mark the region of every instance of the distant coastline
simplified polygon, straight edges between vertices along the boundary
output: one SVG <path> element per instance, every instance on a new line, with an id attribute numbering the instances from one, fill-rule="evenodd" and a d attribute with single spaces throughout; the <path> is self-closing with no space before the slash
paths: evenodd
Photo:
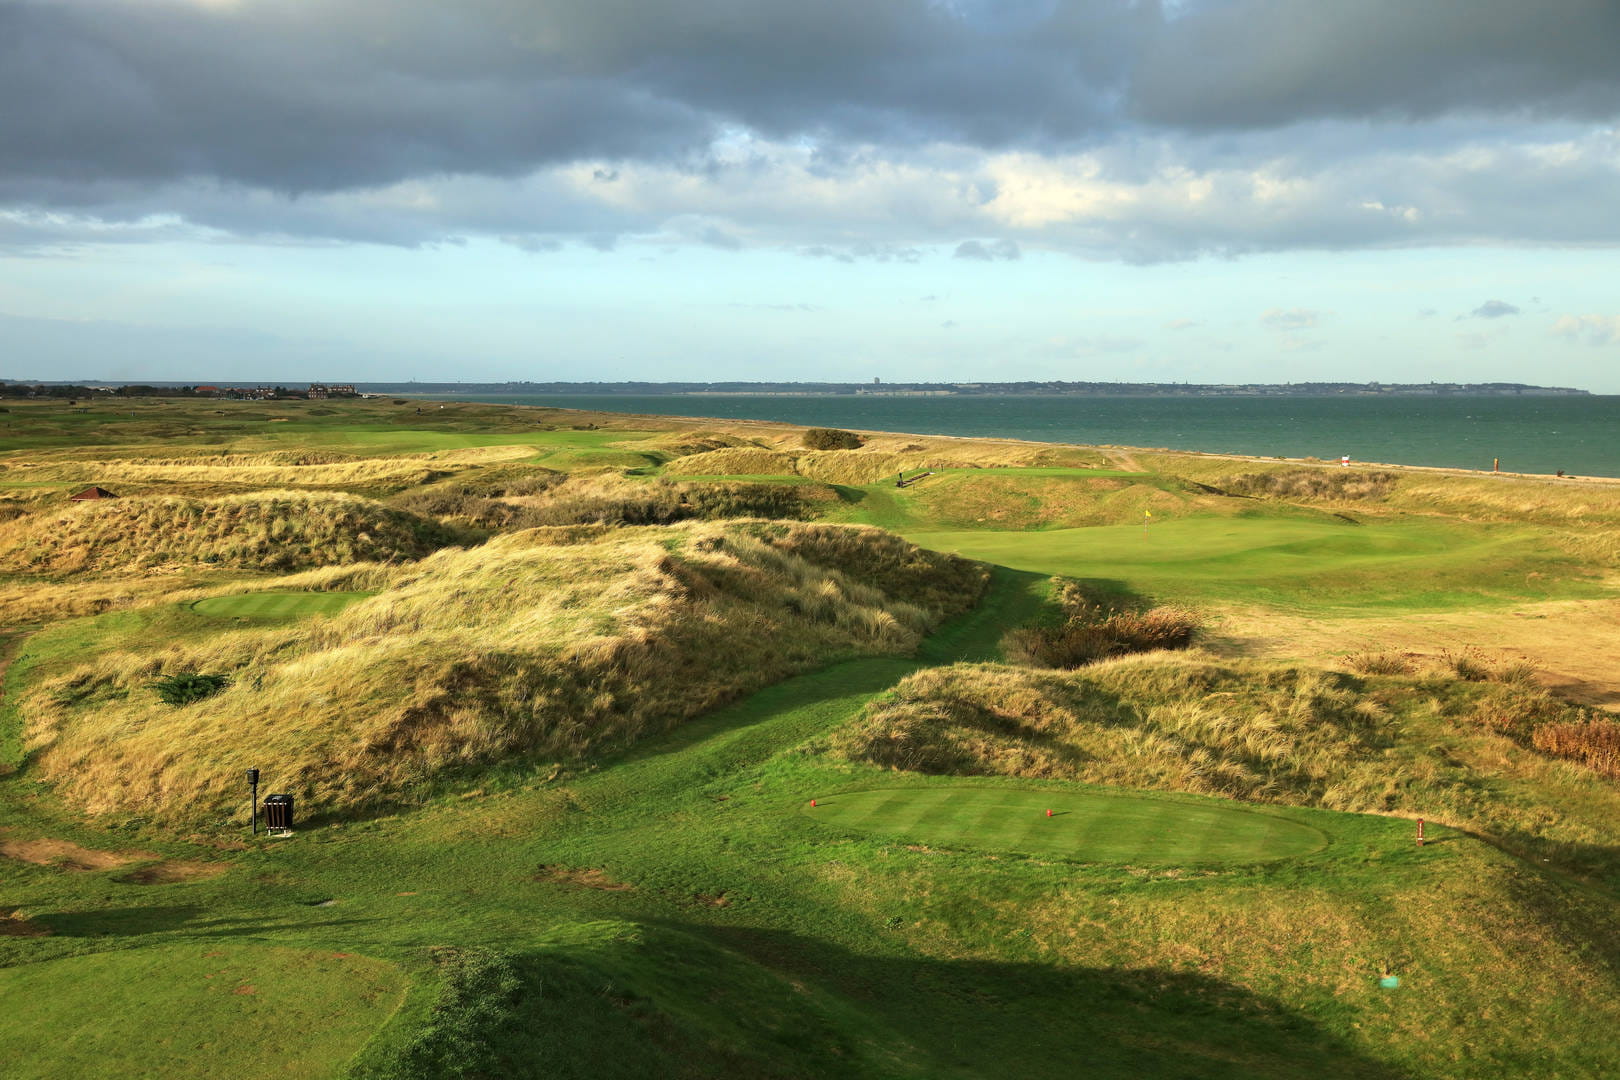
<path id="1" fill-rule="evenodd" d="M 932 397 L 939 396 L 1243 397 L 1454 397 L 1591 396 L 1587 389 L 1498 382 L 1478 383 L 1429 382 L 1425 383 L 1325 382 L 1217 384 L 1074 381 L 959 382 L 884 382 L 875 379 L 869 383 L 827 382 L 566 382 L 562 381 L 450 382 L 359 382 L 344 384 L 362 393 L 467 394 L 650 396 Z M 79 386 L 110 390 L 118 381 L 92 379 L 52 380 L 0 378 L 0 385 L 11 384 L 13 389 L 35 386 Z M 210 380 L 208 388 L 235 389 L 288 385 L 300 382 L 283 377 L 269 380 Z M 146 380 L 143 388 L 192 388 L 194 383 Z"/>

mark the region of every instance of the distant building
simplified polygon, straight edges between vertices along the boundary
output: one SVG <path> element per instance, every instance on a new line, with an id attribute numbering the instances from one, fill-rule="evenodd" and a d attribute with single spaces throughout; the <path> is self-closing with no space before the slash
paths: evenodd
<path id="1" fill-rule="evenodd" d="M 218 396 L 222 393 L 219 387 L 206 385 L 194 386 L 195 393 L 202 396 Z"/>
<path id="2" fill-rule="evenodd" d="M 96 501 L 117 498 L 116 495 L 98 486 L 93 486 L 70 497 L 70 501 Z"/>
<path id="3" fill-rule="evenodd" d="M 307 392 L 307 397 L 312 400 L 325 399 L 332 397 L 347 397 L 358 396 L 354 384 L 311 384 Z"/>

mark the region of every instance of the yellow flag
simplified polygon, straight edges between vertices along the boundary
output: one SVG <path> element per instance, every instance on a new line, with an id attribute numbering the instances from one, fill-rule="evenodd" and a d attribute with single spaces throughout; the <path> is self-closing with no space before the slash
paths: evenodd
<path id="1" fill-rule="evenodd" d="M 1144 516 L 1147 517 L 1151 517 L 1151 512 L 1146 510 L 1144 510 Z"/>

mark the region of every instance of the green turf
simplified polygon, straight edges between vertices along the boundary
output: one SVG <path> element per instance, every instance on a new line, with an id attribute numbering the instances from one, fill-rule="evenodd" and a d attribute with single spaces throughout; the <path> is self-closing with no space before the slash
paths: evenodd
<path id="1" fill-rule="evenodd" d="M 7 1080 L 58 1080 L 65 1077 L 161 1077 L 167 1080 L 237 1076 L 325 1077 L 352 1055 L 399 1004 L 405 980 L 393 964 L 340 951 L 256 947 L 248 944 L 207 942 L 106 952 L 0 969 L 0 1000 L 8 1003 L 0 1030 L 0 1057 Z"/>
<path id="2" fill-rule="evenodd" d="M 816 808 L 804 803 L 802 811 L 822 825 L 907 839 L 932 846 L 994 850 L 1063 857 L 1080 861 L 1152 866 L 1263 862 L 1308 854 L 1325 846 L 1328 838 L 1319 830 L 1274 811 L 1240 807 L 1214 800 L 1196 800 L 1091 789 L 1024 790 L 1008 785 L 989 787 L 898 787 L 840 793 L 817 799 Z"/>
<path id="3" fill-rule="evenodd" d="M 336 613 L 356 601 L 375 595 L 373 591 L 333 592 L 269 592 L 247 593 L 209 598 L 195 602 L 192 607 L 197 613 L 217 618 L 288 619 Z"/>
<path id="4" fill-rule="evenodd" d="M 1136 591 L 1167 599 L 1216 599 L 1246 602 L 1434 609 L 1504 599 L 1596 595 L 1601 587 L 1581 572 L 1580 564 L 1551 545 L 1542 530 L 1483 526 L 1422 518 L 1355 524 L 1329 519 L 1197 517 L 1153 520 L 1140 524 L 1028 532 L 965 531 L 904 531 L 914 543 L 1022 570 L 1070 577 L 1116 581 Z"/>
<path id="5" fill-rule="evenodd" d="M 218 821 L 179 835 L 142 817 L 139 791 L 121 793 L 119 810 L 88 822 L 56 802 L 27 766 L 0 778 L 0 830 L 232 865 L 230 874 L 144 887 L 119 874 L 0 860 L 0 919 L 17 907 L 50 937 L 0 936 L 0 1071 L 9 1076 L 186 1076 L 168 1018 L 181 1015 L 211 1074 L 428 1080 L 449 1075 L 591 1077 L 1069 1077 L 1370 1078 L 1620 1076 L 1615 1003 L 1614 832 L 1594 810 L 1542 844 L 1521 823 L 1569 815 L 1579 796 L 1605 807 L 1603 785 L 1563 771 L 1551 787 L 1505 768 L 1529 754 L 1454 718 L 1391 700 L 1400 741 L 1445 749 L 1429 763 L 1453 789 L 1496 812 L 1488 842 L 1431 826 L 1432 845 L 1417 850 L 1402 818 L 1238 806 L 1186 797 L 1107 795 L 1066 784 L 894 774 L 828 757 L 824 738 L 904 677 L 932 665 L 997 659 L 1000 634 L 1041 614 L 1049 573 L 1106 579 L 1155 596 L 1399 607 L 1583 589 L 1537 531 L 1415 520 L 1357 527 L 1306 515 L 1158 521 L 1142 549 L 1138 528 L 1002 533 L 924 528 L 926 481 L 915 489 L 839 488 L 871 519 L 1004 563 L 988 602 L 930 637 L 916 657 L 852 660 L 789 681 L 593 762 L 513 761 L 420 793 L 420 804 L 377 819 L 302 823 L 293 839 L 270 842 Z M 385 402 L 322 418 L 286 405 L 233 407 L 217 419 L 140 402 L 99 417 L 50 417 L 4 432 L 3 446 L 183 445 L 407 451 L 518 443 L 584 466 L 611 460 L 628 431 L 537 431 L 531 414 L 458 405 L 434 417 Z M 19 691 L 44 684 L 70 695 L 75 664 L 138 645 L 219 633 L 218 615 L 169 603 L 59 623 L 23 642 L 0 706 L 0 759 L 20 749 Z M 454 983 L 440 962 L 444 946 L 509 952 L 517 988 L 430 1013 Z M 203 961 L 263 970 L 254 994 L 196 1002 Z M 916 815 L 906 832 L 827 821 L 865 798 Z M 333 952 L 378 958 L 366 977 L 386 991 L 363 1001 Z M 411 1055 L 436 1038 L 454 1067 L 424 1071 Z M 1401 759 L 1391 758 L 1390 800 L 1405 814 Z M 1555 878 L 1559 865 L 1597 867 L 1580 882 Z M 310 1006 L 271 1011 L 293 985 Z M 970 821 L 952 814 L 964 789 L 979 812 Z M 1175 845 L 1186 852 L 1166 864 L 1148 858 Z M 1399 991 L 1377 988 L 1385 971 L 1401 975 Z M 1117 835 L 1132 851 L 1091 848 Z M 249 413 L 294 415 L 271 426 Z M 1257 821 L 1290 827 L 1261 837 Z"/>

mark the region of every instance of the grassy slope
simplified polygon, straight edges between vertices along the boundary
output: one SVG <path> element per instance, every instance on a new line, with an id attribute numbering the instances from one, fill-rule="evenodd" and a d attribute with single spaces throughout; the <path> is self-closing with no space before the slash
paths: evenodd
<path id="1" fill-rule="evenodd" d="M 399 1004 L 405 984 L 400 972 L 386 962 L 328 950 L 266 948 L 230 941 L 94 953 L 52 963 L 0 969 L 0 997 L 30 1003 L 20 1016 L 0 1027 L 0 1056 L 10 1080 L 49 1080 L 65 1076 L 160 1076 L 177 1080 L 248 1074 L 314 1079 L 330 1075 L 332 1061 L 350 1058 Z"/>
<path id="2" fill-rule="evenodd" d="M 972 603 L 982 572 L 949 557 L 929 555 L 875 529 L 753 525 L 616 530 L 585 544 L 541 530 L 504 536 L 472 551 L 452 550 L 397 573 L 392 587 L 325 620 L 220 631 L 216 621 L 185 637 L 172 619 L 166 642 L 76 653 L 19 701 L 39 773 L 91 812 L 138 811 L 171 820 L 217 820 L 229 813 L 240 770 L 263 762 L 281 789 L 332 814 L 418 798 L 443 779 L 512 756 L 569 762 L 670 726 L 741 694 L 832 657 L 908 652 L 942 615 Z M 203 704 L 177 708 L 161 704 L 148 688 L 155 676 L 189 672 L 226 673 L 232 684 Z M 237 595 L 204 603 L 241 604 Z"/>
<path id="3" fill-rule="evenodd" d="M 507 949 L 521 988 L 488 1010 L 498 1021 L 478 1040 L 488 1073 L 575 1076 L 1073 1076 L 1435 1076 L 1612 1075 L 1620 1050 L 1604 1036 L 1619 1018 L 1616 900 L 1604 887 L 1573 885 L 1459 833 L 1418 852 L 1403 821 L 1280 809 L 1331 837 L 1323 852 L 1268 865 L 1181 872 L 981 852 L 918 850 L 877 837 L 832 835 L 800 811 L 811 794 L 917 782 L 818 753 L 817 741 L 859 716 L 870 699 L 931 664 L 994 660 L 999 633 L 1038 614 L 1047 571 L 1001 574 L 991 602 L 926 641 L 916 659 L 860 659 L 779 683 L 582 774 L 548 781 L 522 767 L 492 771 L 482 797 L 437 801 L 413 815 L 305 831 L 293 842 L 229 855 L 236 869 L 215 880 L 143 888 L 42 867 L 16 866 L 5 896 L 56 936 L 0 939 L 0 965 L 109 946 L 137 954 L 159 945 L 235 938 L 355 952 L 397 962 L 417 976 L 404 1008 L 353 1065 L 358 1076 L 418 1076 L 408 1065 L 438 983 L 423 950 L 432 943 Z M 1414 736 L 1427 741 L 1460 795 L 1537 819 L 1568 817 L 1569 832 L 1536 853 L 1556 866 L 1601 867 L 1613 846 L 1614 786 L 1435 717 Z M 1340 598 L 1396 614 L 1387 584 L 1411 569 L 1390 551 L 1346 552 L 1318 542 L 1353 530 L 1320 511 L 1247 506 L 1263 527 L 1231 551 L 1258 577 L 1317 558 L 1366 560 Z M 1051 527 L 1112 496 L 1107 512 L 1134 524 L 1143 503 L 1232 520 L 1232 507 L 1168 481 L 1089 489 L 1124 477 L 1029 477 L 1077 487 L 1032 489 L 1015 537 L 1040 548 Z M 78 842 L 222 858 L 138 823 L 111 833 L 75 825 L 27 770 L 0 790 L 0 827 L 73 836 Z M 961 531 L 1017 477 L 990 500 L 965 488 L 943 501 L 918 488 L 845 484 L 852 513 L 920 532 Z M 1135 586 L 1220 597 L 1218 568 L 1133 565 Z M 94 625 L 127 638 L 190 633 L 118 615 Z M 927 784 L 1062 791 L 1061 782 L 943 777 Z M 556 452 L 612 451 L 603 432 L 557 433 Z M 1308 573 L 1278 589 L 1273 602 L 1301 605 L 1321 583 Z M 333 438 L 310 421 L 274 426 L 287 442 Z M 1508 545 L 1533 596 L 1541 570 Z M 1449 537 L 1479 541 L 1489 559 L 1488 531 L 1459 526 Z M 1402 992 L 1376 989 L 1384 970 L 1402 975 Z M 1486 574 L 1487 594 L 1521 586 Z M 85 624 L 66 624 L 62 645 Z"/>

